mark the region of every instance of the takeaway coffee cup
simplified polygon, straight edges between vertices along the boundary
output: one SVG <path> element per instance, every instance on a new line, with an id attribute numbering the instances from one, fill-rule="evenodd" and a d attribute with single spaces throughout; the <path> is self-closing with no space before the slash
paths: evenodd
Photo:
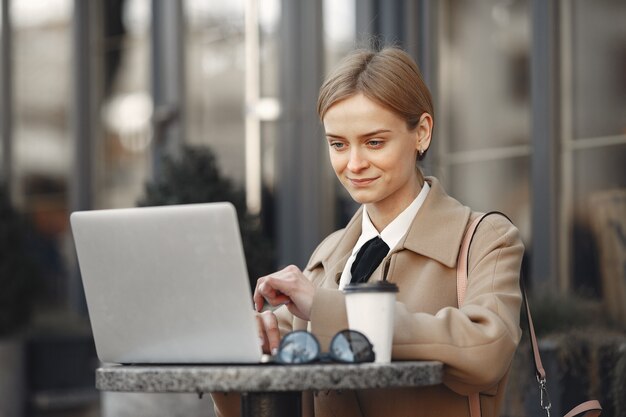
<path id="1" fill-rule="evenodd" d="M 390 363 L 394 323 L 394 309 L 398 288 L 395 284 L 385 281 L 376 281 L 378 282 L 350 284 L 344 288 L 349 327 L 350 329 L 359 331 L 366 335 L 372 344 L 375 352 L 375 363 Z"/>

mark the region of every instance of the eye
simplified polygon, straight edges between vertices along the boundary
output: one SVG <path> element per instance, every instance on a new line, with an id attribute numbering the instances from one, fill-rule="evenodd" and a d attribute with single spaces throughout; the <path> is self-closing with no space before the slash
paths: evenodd
<path id="1" fill-rule="evenodd" d="M 378 148 L 382 147 L 384 143 L 382 140 L 376 139 L 370 139 L 372 140 L 368 140 L 367 145 L 373 148 Z"/>
<path id="2" fill-rule="evenodd" d="M 337 141 L 332 141 L 334 142 L 330 142 L 329 145 L 330 147 L 335 149 L 336 150 L 341 150 L 345 148 L 345 144 L 341 142 Z"/>

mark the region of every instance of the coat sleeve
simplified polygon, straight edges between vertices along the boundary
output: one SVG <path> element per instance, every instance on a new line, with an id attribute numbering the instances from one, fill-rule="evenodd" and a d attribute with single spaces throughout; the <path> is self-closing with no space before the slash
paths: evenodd
<path id="1" fill-rule="evenodd" d="M 516 228 L 501 216 L 492 216 L 485 219 L 477 231 L 470 249 L 468 284 L 464 304 L 461 308 L 447 307 L 433 315 L 409 312 L 401 304 L 396 309 L 397 319 L 395 323 L 394 354 L 399 359 L 416 358 L 441 361 L 447 364 L 443 382 L 453 390 L 463 394 L 480 389 L 486 389 L 497 383 L 507 371 L 521 336 L 519 324 L 521 297 L 519 277 L 524 248 Z"/>
<path id="2" fill-rule="evenodd" d="M 524 248 L 516 228 L 502 216 L 490 216 L 483 221 L 477 231 L 470 249 L 468 284 L 464 305 L 460 308 L 446 307 L 433 314 L 410 311 L 401 301 L 396 304 L 392 357 L 396 360 L 436 360 L 444 363 L 444 383 L 451 389 L 461 394 L 485 390 L 494 386 L 507 372 L 521 335 L 519 324 L 521 297 L 519 285 L 519 275 Z M 311 318 L 314 332 L 324 339 L 338 330 L 332 325 L 323 324 L 332 316 L 337 323 L 346 314 L 342 294 L 337 291 L 324 290 L 318 292 L 314 301 Z"/>
<path id="3" fill-rule="evenodd" d="M 326 256 L 327 252 L 333 248 L 336 244 L 341 235 L 341 229 L 329 235 L 320 243 L 312 254 L 302 273 L 318 287 L 324 275 L 321 266 L 321 259 Z M 273 311 L 277 318 L 279 328 L 281 337 L 293 330 L 302 330 L 307 328 L 308 323 L 298 318 L 291 314 L 286 306 L 280 306 Z"/>
<path id="4" fill-rule="evenodd" d="M 217 417 L 233 417 L 242 415 L 240 405 L 242 396 L 238 393 L 211 393 L 214 404 L 214 410 Z M 321 279 L 320 270 L 323 269 L 314 267 L 322 265 L 319 261 L 324 255 L 323 250 L 329 250 L 330 246 L 334 245 L 340 235 L 338 230 L 326 238 L 317 248 L 313 253 L 306 268 L 303 272 L 307 278 L 311 280 L 317 285 Z M 281 338 L 287 333 L 295 329 L 306 328 L 307 323 L 293 316 L 289 311 L 285 305 L 277 308 L 273 311 L 277 319 Z M 303 415 L 312 415 L 305 404 L 303 408 Z M 309 408 L 313 406 L 309 404 Z"/>

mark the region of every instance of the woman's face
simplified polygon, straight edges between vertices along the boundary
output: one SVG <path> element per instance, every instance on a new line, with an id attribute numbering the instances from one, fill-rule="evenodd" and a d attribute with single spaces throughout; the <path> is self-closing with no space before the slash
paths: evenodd
<path id="1" fill-rule="evenodd" d="M 325 114 L 323 122 L 329 147 L 330 160 L 336 175 L 355 201 L 368 206 L 368 211 L 372 209 L 389 214 L 398 214 L 412 202 L 419 192 L 419 175 L 415 165 L 417 153 L 421 146 L 426 151 L 428 143 L 420 142 L 420 135 L 424 131 L 419 127 L 409 132 L 405 119 L 361 94 L 356 94 L 331 106 Z M 431 135 L 428 131 L 428 142 Z"/>

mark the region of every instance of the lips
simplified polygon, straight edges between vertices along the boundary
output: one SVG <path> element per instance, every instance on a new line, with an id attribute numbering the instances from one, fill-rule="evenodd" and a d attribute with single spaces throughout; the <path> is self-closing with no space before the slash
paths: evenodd
<path id="1" fill-rule="evenodd" d="M 369 185 L 375 181 L 379 177 L 375 177 L 373 178 L 358 178 L 360 179 L 352 178 L 348 178 L 352 185 L 356 187 L 365 187 Z"/>

